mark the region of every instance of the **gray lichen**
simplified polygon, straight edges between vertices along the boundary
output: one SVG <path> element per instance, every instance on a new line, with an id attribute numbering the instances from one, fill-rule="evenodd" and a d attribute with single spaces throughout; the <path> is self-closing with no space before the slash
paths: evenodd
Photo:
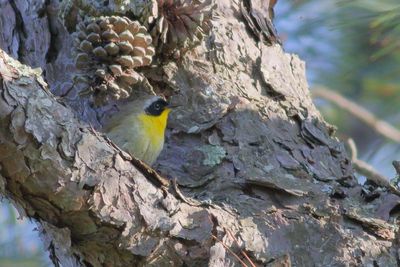
<path id="1" fill-rule="evenodd" d="M 226 152 L 224 148 L 220 146 L 208 145 L 204 145 L 196 149 L 202 152 L 204 152 L 203 153 L 205 157 L 203 161 L 203 164 L 209 166 L 214 166 L 220 164 L 225 157 L 226 156 Z"/>

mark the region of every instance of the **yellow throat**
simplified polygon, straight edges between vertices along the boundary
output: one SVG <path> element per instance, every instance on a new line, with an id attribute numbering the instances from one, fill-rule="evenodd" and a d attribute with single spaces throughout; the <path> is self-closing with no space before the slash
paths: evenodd
<path id="1" fill-rule="evenodd" d="M 165 130 L 167 124 L 168 114 L 172 111 L 168 108 L 166 108 L 160 115 L 156 116 L 145 114 L 140 114 L 138 118 L 141 122 L 143 126 L 143 129 L 147 137 L 148 136 L 150 140 L 150 142 L 154 145 L 159 145 L 159 144 L 164 142 L 164 138 Z"/>

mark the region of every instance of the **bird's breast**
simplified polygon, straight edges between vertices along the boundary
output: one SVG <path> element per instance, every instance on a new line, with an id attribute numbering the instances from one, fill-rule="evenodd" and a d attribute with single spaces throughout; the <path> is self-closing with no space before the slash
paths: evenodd
<path id="1" fill-rule="evenodd" d="M 143 133 L 149 140 L 150 145 L 154 147 L 155 149 L 160 148 L 161 151 L 164 141 L 164 137 L 168 114 L 162 114 L 159 116 L 153 116 L 145 114 L 141 114 L 140 116 L 139 114 L 139 119 L 142 125 L 142 130 L 144 131 Z"/>

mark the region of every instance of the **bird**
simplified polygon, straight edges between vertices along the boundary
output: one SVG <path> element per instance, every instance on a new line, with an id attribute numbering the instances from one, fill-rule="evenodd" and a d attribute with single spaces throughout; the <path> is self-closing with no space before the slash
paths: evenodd
<path id="1" fill-rule="evenodd" d="M 103 128 L 106 136 L 120 148 L 149 165 L 152 166 L 163 149 L 165 137 L 165 131 L 167 124 L 168 116 L 171 110 L 167 101 L 159 96 L 146 96 L 137 99 L 122 107 L 118 113 L 110 118 L 105 123 Z"/>

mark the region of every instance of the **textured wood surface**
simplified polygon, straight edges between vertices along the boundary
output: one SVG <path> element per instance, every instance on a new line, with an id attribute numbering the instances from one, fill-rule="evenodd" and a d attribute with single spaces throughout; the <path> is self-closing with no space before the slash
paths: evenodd
<path id="1" fill-rule="evenodd" d="M 111 105 L 94 110 L 87 99 L 77 96 L 82 87 L 72 79 L 77 72 L 73 63 L 72 38 L 58 18 L 58 1 L 13 0 L 0 2 L 0 104 L 0 193 L 11 199 L 23 215 L 36 219 L 54 261 L 67 266 L 240 266 L 239 262 L 226 247 L 239 255 L 244 250 L 257 266 L 396 266 L 398 262 L 398 228 L 394 221 L 400 198 L 380 190 L 377 198 L 365 198 L 365 191 L 357 182 L 343 146 L 334 136 L 332 127 L 326 124 L 311 101 L 305 76 L 305 64 L 295 55 L 285 53 L 279 45 L 268 46 L 254 39 L 246 26 L 237 1 L 219 0 L 211 36 L 202 44 L 183 58 L 144 71 L 156 91 L 169 95 L 170 102 L 177 106 L 171 115 L 165 148 L 155 167 L 165 177 L 176 180 L 180 193 L 189 201 L 185 201 L 172 188 L 164 189 L 155 185 L 133 165 L 128 156 L 114 147 L 101 134 L 101 117 L 113 111 Z M 228 229 L 238 239 L 240 246 L 229 236 Z M 225 244 L 214 240 L 213 235 Z"/>

